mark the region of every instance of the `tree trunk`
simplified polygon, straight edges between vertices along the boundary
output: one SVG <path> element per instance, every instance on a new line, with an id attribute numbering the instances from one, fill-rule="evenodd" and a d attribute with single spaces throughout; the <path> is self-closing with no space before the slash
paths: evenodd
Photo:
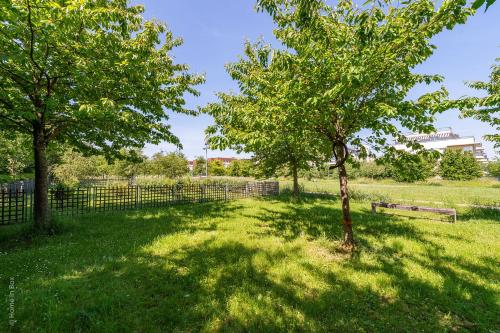
<path id="1" fill-rule="evenodd" d="M 46 154 L 47 143 L 43 127 L 39 125 L 34 125 L 34 148 L 35 170 L 34 210 L 34 224 L 37 231 L 52 233 L 52 224 L 49 215 L 48 188 L 48 166 Z"/>
<path id="2" fill-rule="evenodd" d="M 352 222 L 350 214 L 349 197 L 348 191 L 347 176 L 346 168 L 343 162 L 338 168 L 339 173 L 340 189 L 341 201 L 342 205 L 343 223 L 344 234 L 343 241 L 344 246 L 351 248 L 354 246 L 354 240 L 352 226 Z"/>
<path id="3" fill-rule="evenodd" d="M 299 190 L 298 175 L 297 165 L 292 165 L 293 186 L 293 196 L 296 198 L 298 198 L 299 194 Z"/>

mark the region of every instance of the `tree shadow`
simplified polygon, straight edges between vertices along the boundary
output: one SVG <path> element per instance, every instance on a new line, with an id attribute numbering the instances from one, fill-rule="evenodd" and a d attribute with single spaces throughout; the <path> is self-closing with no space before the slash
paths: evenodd
<path id="1" fill-rule="evenodd" d="M 199 230 L 200 226 L 195 223 L 194 227 L 189 221 L 196 221 L 202 218 L 226 217 L 241 209 L 241 204 L 220 201 L 194 204 L 178 204 L 169 206 L 121 211 L 112 211 L 69 216 L 57 215 L 53 217 L 60 230 L 55 236 L 39 235 L 31 233 L 32 224 L 24 224 L 0 227 L 0 251 L 10 251 L 18 249 L 26 249 L 33 246 L 41 246 L 48 241 L 71 236 L 76 233 L 92 233 L 101 230 L 102 232 L 117 231 L 115 223 L 108 223 L 108 221 L 115 221 L 123 218 L 129 222 L 138 221 L 139 224 L 129 224 L 118 230 L 124 233 L 134 232 L 135 227 L 140 229 L 140 238 L 146 242 L 159 233 L 171 233 L 187 229 L 192 231 Z M 101 228 L 91 230 L 86 226 L 90 223 L 98 224 Z M 152 222 L 154 228 L 140 224 L 143 220 Z M 124 235 L 120 232 L 116 238 Z M 71 223 L 76 220 L 79 223 Z M 210 228 L 214 228 L 213 224 Z"/>
<path id="2" fill-rule="evenodd" d="M 494 290 L 485 288 L 480 279 L 494 281 L 498 279 L 498 271 L 491 268 L 499 266 L 500 262 L 490 257 L 482 257 L 479 261 L 466 259 L 452 255 L 441 245 L 430 240 L 427 234 L 416 227 L 411 216 L 372 215 L 370 209 L 362 209 L 352 213 L 358 246 L 357 252 L 340 264 L 355 271 L 370 272 L 374 274 L 384 274 L 388 276 L 392 284 L 398 291 L 399 298 L 390 300 L 395 307 L 390 307 L 394 312 L 397 308 L 410 309 L 413 305 L 421 308 L 410 315 L 418 321 L 427 318 L 437 326 L 449 324 L 451 330 L 480 330 L 481 324 L 477 322 L 477 311 L 482 311 L 483 324 L 498 328 L 500 323 L 494 314 L 500 310 L 496 301 L 498 295 Z M 341 214 L 340 208 L 325 205 L 310 198 L 306 201 L 311 205 L 292 205 L 285 210 L 263 209 L 259 217 L 270 228 L 261 234 L 281 237 L 287 241 L 292 241 L 300 237 L 305 237 L 309 240 L 315 240 L 322 236 L 332 240 L 339 240 L 342 231 L 340 218 Z M 418 266 L 418 270 L 428 270 L 443 280 L 442 285 L 438 286 L 413 276 L 408 271 L 409 262 Z M 477 219 L 486 219 L 498 221 L 498 211 L 491 209 L 474 209 L 463 215 L 462 220 Z M 399 237 L 416 242 L 424 246 L 425 254 L 419 254 L 403 251 L 403 245 L 398 241 L 393 241 L 388 247 L 385 240 Z M 459 235 L 441 235 L 442 237 L 463 242 L 468 241 Z M 375 263 L 369 264 L 359 259 L 363 257 L 363 253 L 368 255 Z M 329 276 L 331 282 L 339 280 L 339 276 Z M 309 270 L 315 268 L 308 265 Z M 416 312 L 423 311 L 424 315 Z"/>
<path id="3" fill-rule="evenodd" d="M 496 209 L 494 208 L 472 207 L 471 208 L 459 211 L 457 217 L 459 221 L 480 220 L 490 220 L 496 222 L 500 222 L 500 208 Z"/>
<path id="4" fill-rule="evenodd" d="M 453 223 L 454 221 L 452 216 L 447 216 L 435 214 L 423 214 L 421 213 L 417 215 L 419 216 L 402 213 L 392 212 L 394 211 L 388 212 L 384 210 L 380 210 L 376 212 L 379 215 L 383 215 L 389 217 L 394 217 L 405 218 L 409 220 L 424 220 L 440 222 L 449 223 Z"/>
<path id="5" fill-rule="evenodd" d="M 14 248 L 6 271 L 0 277 L 16 276 L 20 294 L 16 302 L 16 314 L 20 320 L 18 331 L 141 332 L 195 332 L 202 331 L 225 332 L 304 332 L 470 331 L 494 330 L 499 327 L 497 293 L 480 280 L 498 280 L 498 262 L 489 257 L 472 260 L 452 255 L 442 246 L 429 240 L 425 233 L 408 220 L 400 221 L 361 210 L 353 213 L 361 252 L 347 259 L 328 261 L 313 260 L 298 247 L 288 246 L 300 237 L 307 237 L 313 244 L 318 238 L 337 239 L 341 234 L 340 209 L 318 199 L 308 199 L 307 204 L 287 203 L 284 198 L 264 199 L 271 204 L 260 208 L 256 213 L 244 211 L 245 216 L 270 235 L 284 240 L 270 247 L 264 233 L 259 234 L 260 239 L 250 243 L 218 235 L 219 223 L 242 212 L 242 204 L 214 203 L 145 212 L 130 212 L 117 218 L 113 215 L 97 219 L 88 217 L 72 226 L 70 231 L 32 248 L 33 259 Z M 389 246 L 386 241 L 394 236 L 425 244 L 422 251 L 415 252 L 393 241 Z M 29 274 L 23 265 L 37 265 L 35 273 Z M 429 280 L 423 271 L 431 272 L 435 280 Z M 83 237 L 71 237 L 72 232 L 83 233 Z M 94 223 L 90 229 L 85 223 Z M 157 242 L 165 246 L 154 247 Z"/>
<path id="6" fill-rule="evenodd" d="M 299 204 L 293 202 L 289 197 L 263 200 L 273 200 L 277 202 L 288 203 L 285 209 L 263 208 L 257 215 L 246 215 L 250 217 L 254 217 L 265 223 L 267 227 L 261 232 L 262 236 L 272 235 L 281 237 L 289 241 L 304 236 L 311 240 L 321 237 L 331 240 L 340 240 L 342 236 L 342 223 L 341 219 L 342 213 L 340 207 L 332 205 L 339 202 L 335 199 L 325 206 L 324 196 L 306 196 Z M 354 228 L 361 231 L 358 241 L 369 247 L 369 243 L 364 236 L 369 236 L 381 239 L 388 235 L 392 236 L 396 235 L 415 238 L 422 241 L 422 234 L 412 224 L 394 223 L 405 220 L 384 214 L 372 215 L 370 210 L 362 209 L 360 210 L 351 210 L 351 216 L 354 223 Z M 326 197 L 330 199 L 331 195 Z"/>

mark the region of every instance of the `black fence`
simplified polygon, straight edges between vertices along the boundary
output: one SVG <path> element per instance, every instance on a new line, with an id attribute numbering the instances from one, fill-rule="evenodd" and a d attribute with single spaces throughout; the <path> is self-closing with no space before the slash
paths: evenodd
<path id="1" fill-rule="evenodd" d="M 195 203 L 217 201 L 224 201 L 250 197 L 279 195 L 279 182 L 265 181 L 263 182 L 255 182 L 238 185 L 228 184 L 185 184 L 153 186 L 103 187 L 57 188 L 49 188 L 49 207 L 52 215 L 75 215 L 96 212 L 114 211 L 155 207 L 162 207 L 175 204 L 186 203 Z M 0 225 L 6 225 L 24 222 L 30 220 L 33 215 L 33 191 L 26 191 L 22 188 L 1 188 L 0 193 Z"/>

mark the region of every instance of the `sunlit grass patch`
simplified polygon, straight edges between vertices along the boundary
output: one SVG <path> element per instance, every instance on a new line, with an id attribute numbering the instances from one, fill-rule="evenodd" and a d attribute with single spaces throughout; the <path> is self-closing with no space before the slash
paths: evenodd
<path id="1" fill-rule="evenodd" d="M 413 203 L 423 206 L 428 205 L 435 206 L 454 207 L 458 205 L 483 205 L 496 206 L 500 207 L 500 182 L 494 179 L 483 179 L 472 181 L 461 181 L 431 180 L 427 182 L 409 183 L 397 183 L 391 180 L 380 180 L 354 179 L 349 184 L 352 195 L 355 200 L 377 201 L 388 201 L 396 203 Z M 301 179 L 300 184 L 305 192 L 312 192 L 327 193 L 336 195 L 339 191 L 338 179 L 319 179 L 311 180 Z M 282 189 L 291 188 L 291 181 L 284 180 L 279 182 Z"/>
<path id="2" fill-rule="evenodd" d="M 16 331 L 68 331 L 143 332 L 187 331 L 274 332 L 305 331 L 316 332 L 349 331 L 448 331 L 452 330 L 493 331 L 499 327 L 498 317 L 500 288 L 500 217 L 493 212 L 460 208 L 458 224 L 450 224 L 416 216 L 411 217 L 383 214 L 372 215 L 368 202 L 352 202 L 352 210 L 358 249 L 350 253 L 340 250 L 341 230 L 339 202 L 331 197 L 304 197 L 299 203 L 283 196 L 275 199 L 249 199 L 232 202 L 177 206 L 163 209 L 125 212 L 118 214 L 92 215 L 59 220 L 63 231 L 55 236 L 12 241 L 21 230 L 3 228 L 0 247 L 0 283 L 6 287 L 13 276 L 16 284 Z M 8 291 L 5 287 L 0 306 L 5 309 Z M 7 313 L 1 312 L 0 325 L 7 323 Z"/>

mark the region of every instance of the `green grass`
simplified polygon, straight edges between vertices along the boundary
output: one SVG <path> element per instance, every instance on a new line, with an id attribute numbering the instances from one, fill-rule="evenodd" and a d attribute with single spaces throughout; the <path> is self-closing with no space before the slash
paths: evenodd
<path id="1" fill-rule="evenodd" d="M 403 203 L 407 202 L 412 203 L 420 203 L 424 205 L 443 206 L 441 205 L 452 206 L 464 204 L 500 206 L 500 182 L 492 179 L 485 179 L 465 182 L 455 181 L 440 181 L 436 180 L 414 184 L 408 183 L 398 183 L 388 180 L 376 181 L 368 179 L 355 179 L 350 182 L 349 185 L 354 197 L 365 198 L 371 200 L 388 200 Z M 339 190 L 339 184 L 337 179 L 327 179 L 309 180 L 301 179 L 300 184 L 306 192 L 316 192 L 337 194 Z M 290 180 L 280 181 L 282 189 L 291 188 L 292 184 Z"/>
<path id="2" fill-rule="evenodd" d="M 3 296 L 0 300 L 0 331 L 8 331 L 8 285 L 11 277 L 15 282 L 15 318 L 17 322 L 11 330 L 17 332 L 281 332 L 289 331 L 326 332 L 379 332 L 398 331 L 417 332 L 472 331 L 493 332 L 499 330 L 500 260 L 500 216 L 496 210 L 460 210 L 460 223 L 454 224 L 426 219 L 383 214 L 370 215 L 368 203 L 352 203 L 358 250 L 350 255 L 339 250 L 341 232 L 339 202 L 330 197 L 306 197 L 301 203 L 293 203 L 285 196 L 276 199 L 249 199 L 226 203 L 187 205 L 155 210 L 125 212 L 114 215 L 93 215 L 61 220 L 62 233 L 53 237 L 18 238 L 20 227 L 0 228 L 0 285 Z"/>

